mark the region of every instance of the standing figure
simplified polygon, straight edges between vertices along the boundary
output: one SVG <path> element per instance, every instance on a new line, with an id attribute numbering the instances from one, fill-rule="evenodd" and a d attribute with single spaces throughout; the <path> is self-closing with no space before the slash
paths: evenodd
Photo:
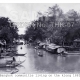
<path id="1" fill-rule="evenodd" d="M 16 60 L 14 56 L 13 59 L 14 63 Z"/>
<path id="2" fill-rule="evenodd" d="M 43 57 L 43 53 L 39 51 L 38 54 L 38 56 Z"/>
<path id="3" fill-rule="evenodd" d="M 1 53 L 3 53 L 3 48 L 1 48 Z"/>
<path id="4" fill-rule="evenodd" d="M 22 47 L 21 48 L 22 50 Z"/>

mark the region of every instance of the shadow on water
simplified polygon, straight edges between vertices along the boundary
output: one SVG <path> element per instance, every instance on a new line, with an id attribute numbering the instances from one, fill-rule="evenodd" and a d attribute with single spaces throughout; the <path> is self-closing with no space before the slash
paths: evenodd
<path id="1" fill-rule="evenodd" d="M 80 56 L 78 55 L 64 55 L 50 54 L 50 53 L 40 49 L 38 50 L 37 50 L 32 47 L 28 45 L 29 46 L 26 46 L 27 55 L 26 56 L 27 58 L 25 62 L 24 61 L 25 73 L 71 73 L 80 72 Z M 41 51 L 39 52 L 43 54 L 43 57 L 38 56 L 38 52 Z"/>
<path id="2" fill-rule="evenodd" d="M 0 68 L 0 74 L 13 74 L 18 72 L 19 70 L 16 68 Z"/>
<path id="3" fill-rule="evenodd" d="M 26 74 L 30 73 L 33 74 L 31 73 L 35 74 L 38 73 L 36 74 L 41 73 L 80 73 L 80 56 L 78 55 L 62 55 L 52 54 L 48 52 L 41 49 L 36 49 L 33 47 L 29 45 L 19 45 L 18 47 L 17 45 L 17 50 L 19 51 L 16 51 L 20 54 L 28 53 L 25 55 L 25 58 L 24 57 L 16 57 L 16 60 L 20 60 L 19 59 L 23 61 L 25 59 L 24 64 L 23 62 L 21 65 L 20 65 L 16 67 L 16 69 L 11 71 L 10 73 L 15 74 Z M 43 55 L 41 58 L 38 54 L 38 52 L 42 53 Z M 22 49 L 19 48 L 22 47 Z M 6 71 L 7 72 L 10 70 Z"/>
<path id="4" fill-rule="evenodd" d="M 19 74 L 21 70 L 22 71 L 24 70 L 25 72 L 24 68 L 25 70 L 24 66 L 22 66 L 21 64 L 16 67 L 14 68 L 9 67 L 7 68 L 8 67 L 0 68 L 0 74 L 15 74 L 19 72 Z M 26 56 L 15 56 L 15 61 L 18 62 L 24 63 L 26 59 Z M 4 62 L 4 64 L 6 60 L 12 60 L 12 57 L 4 57 L 6 58 L 2 58 L 0 61 L 0 64 Z M 19 50 L 19 49 L 18 48 L 18 50 Z M 19 52 L 19 54 L 20 54 L 20 53 Z M 22 54 L 22 53 L 21 52 L 21 54 Z M 22 72 L 22 73 L 23 73 L 24 72 Z"/>

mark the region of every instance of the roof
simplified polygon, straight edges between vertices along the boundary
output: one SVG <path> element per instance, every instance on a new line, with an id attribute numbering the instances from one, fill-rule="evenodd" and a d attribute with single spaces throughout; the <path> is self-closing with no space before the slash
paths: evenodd
<path id="1" fill-rule="evenodd" d="M 0 43 L 1 45 L 5 45 L 1 42 Z"/>
<path id="2" fill-rule="evenodd" d="M 76 39 L 73 41 L 77 42 L 80 42 L 80 39 Z"/>

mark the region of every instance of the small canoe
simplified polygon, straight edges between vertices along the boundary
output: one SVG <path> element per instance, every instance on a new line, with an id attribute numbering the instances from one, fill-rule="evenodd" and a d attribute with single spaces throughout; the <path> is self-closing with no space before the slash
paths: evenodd
<path id="1" fill-rule="evenodd" d="M 11 62 L 13 63 L 9 62 L 8 62 L 4 64 L 0 64 L 0 68 L 14 68 L 23 63 L 24 62 L 18 61 L 20 62 Z"/>
<path id="2" fill-rule="evenodd" d="M 16 52 L 18 50 L 6 50 L 6 52 Z"/>
<path id="3" fill-rule="evenodd" d="M 0 74 L 14 74 L 18 72 L 19 70 L 16 68 L 0 68 Z"/>
<path id="4" fill-rule="evenodd" d="M 25 54 L 14 54 L 14 56 L 25 56 Z"/>
<path id="5" fill-rule="evenodd" d="M 27 54 L 23 54 L 13 53 L 9 53 L 5 55 L 8 56 L 12 56 L 10 57 L 17 56 L 25 56 Z"/>
<path id="6" fill-rule="evenodd" d="M 78 52 L 74 52 L 76 51 L 72 52 L 74 51 L 70 52 L 64 52 L 65 54 L 70 55 L 80 55 L 80 51 Z"/>
<path id="7" fill-rule="evenodd" d="M 5 56 L 7 57 L 0 59 L 0 68 L 14 68 L 23 63 L 25 60 L 21 61 L 17 60 L 19 61 L 13 61 L 13 57 L 9 57 Z"/>
<path id="8" fill-rule="evenodd" d="M 37 56 L 43 57 L 43 55 L 39 55 Z"/>
<path id="9" fill-rule="evenodd" d="M 43 57 L 43 53 L 38 52 L 38 56 Z"/>

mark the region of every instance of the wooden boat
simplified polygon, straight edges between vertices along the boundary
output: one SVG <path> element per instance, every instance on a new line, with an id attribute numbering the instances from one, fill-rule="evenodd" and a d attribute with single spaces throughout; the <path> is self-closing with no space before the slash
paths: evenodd
<path id="1" fill-rule="evenodd" d="M 14 56 L 25 56 L 25 54 L 14 54 Z"/>
<path id="2" fill-rule="evenodd" d="M 26 54 L 27 53 L 23 54 L 13 53 L 7 53 L 6 56 L 12 56 L 10 57 L 17 56 L 25 56 Z"/>
<path id="3" fill-rule="evenodd" d="M 14 74 L 18 72 L 19 70 L 16 68 L 0 68 L 0 74 Z"/>
<path id="4" fill-rule="evenodd" d="M 65 46 L 62 48 L 65 48 L 64 54 L 69 55 L 80 55 L 80 48 L 79 47 L 69 46 Z"/>
<path id="5" fill-rule="evenodd" d="M 14 68 L 18 66 L 24 62 L 25 61 L 20 61 L 16 62 L 15 60 L 15 62 L 9 61 L 4 64 L 0 64 L 0 68 Z"/>
<path id="6" fill-rule="evenodd" d="M 10 68 L 14 68 L 21 64 L 23 62 L 11 62 L 13 63 L 10 62 L 5 64 L 0 64 L 0 68 L 5 68 L 9 67 Z"/>
<path id="7" fill-rule="evenodd" d="M 13 61 L 13 57 L 6 57 L 2 59 L 0 59 L 0 68 L 14 68 L 23 63 L 25 60 L 23 61 Z"/>
<path id="8" fill-rule="evenodd" d="M 64 52 L 64 54 L 69 55 L 80 55 L 80 51 L 68 51 Z"/>
<path id="9" fill-rule="evenodd" d="M 6 50 L 6 52 L 16 52 L 18 50 Z"/>
<path id="10" fill-rule="evenodd" d="M 38 56 L 43 57 L 43 53 L 39 52 L 38 51 Z"/>

